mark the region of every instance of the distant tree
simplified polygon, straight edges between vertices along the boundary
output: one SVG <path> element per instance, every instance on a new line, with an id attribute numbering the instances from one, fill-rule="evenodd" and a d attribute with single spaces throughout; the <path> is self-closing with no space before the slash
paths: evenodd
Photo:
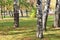
<path id="1" fill-rule="evenodd" d="M 2 0 L 0 0 L 0 4 L 1 10 L 1 18 L 3 19 L 2 8 L 3 8 L 3 4 L 4 4 Z"/>
<path id="2" fill-rule="evenodd" d="M 11 16 L 14 14 L 12 13 L 11 12 L 13 8 L 13 0 L 6 0 L 6 3 L 7 13 Z"/>
<path id="3" fill-rule="evenodd" d="M 21 13 L 22 18 L 23 16 L 23 10 L 27 10 L 25 9 L 29 10 L 30 6 L 30 4 L 26 1 L 28 0 L 19 0 L 19 5 Z M 27 13 L 26 12 L 26 14 L 27 14 Z"/>
<path id="4" fill-rule="evenodd" d="M 30 10 L 30 16 L 31 18 L 35 18 L 36 16 L 36 0 L 29 0 L 30 2 L 30 8 L 31 12 Z"/>
<path id="5" fill-rule="evenodd" d="M 6 15 L 5 14 L 5 10 L 6 4 L 6 0 L 2 0 L 3 2 L 3 7 L 4 19 Z"/>
<path id="6" fill-rule="evenodd" d="M 28 10 L 26 8 L 26 17 L 28 17 Z"/>
<path id="7" fill-rule="evenodd" d="M 43 17 L 42 12 L 42 0 L 37 0 L 37 37 L 39 38 L 43 38 L 43 31 L 42 20 L 42 15 Z"/>

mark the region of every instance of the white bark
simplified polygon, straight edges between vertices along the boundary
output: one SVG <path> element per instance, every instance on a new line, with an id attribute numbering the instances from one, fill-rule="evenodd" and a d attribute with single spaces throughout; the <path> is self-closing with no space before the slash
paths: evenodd
<path id="1" fill-rule="evenodd" d="M 60 0 L 56 0 L 56 6 L 55 10 L 56 8 L 55 12 L 54 21 L 54 27 L 59 27 L 60 23 L 59 19 L 60 20 L 59 14 L 60 16 Z"/>
<path id="2" fill-rule="evenodd" d="M 50 4 L 50 0 L 45 0 L 45 6 L 43 12 L 43 29 L 46 30 L 47 21 L 49 10 Z"/>
<path id="3" fill-rule="evenodd" d="M 37 0 L 37 37 L 39 38 L 43 38 L 43 32 L 42 21 L 42 0 Z"/>

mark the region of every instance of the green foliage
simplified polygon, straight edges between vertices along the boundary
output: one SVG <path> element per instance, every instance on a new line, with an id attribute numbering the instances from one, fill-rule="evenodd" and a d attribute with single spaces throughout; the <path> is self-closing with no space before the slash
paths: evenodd
<path id="1" fill-rule="evenodd" d="M 36 15 L 35 10 L 31 10 L 30 15 L 31 18 L 34 18 Z"/>
<path id="2" fill-rule="evenodd" d="M 31 10 L 30 15 L 31 18 L 35 18 L 36 16 L 36 8 L 33 7 Z"/>
<path id="3" fill-rule="evenodd" d="M 29 8 L 30 4 L 25 0 L 19 0 L 19 3 L 20 7 L 24 7 L 22 8 L 26 7 L 24 8 Z"/>
<path id="4" fill-rule="evenodd" d="M 6 5 L 12 5 L 13 1 L 14 0 L 7 0 L 6 3 Z"/>
<path id="5" fill-rule="evenodd" d="M 0 0 L 0 5 L 4 6 L 5 4 L 6 3 L 2 0 Z"/>

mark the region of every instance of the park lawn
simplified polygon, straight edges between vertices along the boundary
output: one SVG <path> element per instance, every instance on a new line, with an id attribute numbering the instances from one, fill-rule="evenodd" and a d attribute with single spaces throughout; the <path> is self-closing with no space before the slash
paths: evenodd
<path id="1" fill-rule="evenodd" d="M 0 40 L 40 40 L 40 39 L 36 37 L 36 33 L 37 27 L 36 28 L 37 21 L 36 23 L 36 18 L 20 18 L 20 22 L 18 23 L 20 23 L 19 28 L 13 28 L 13 19 L 6 19 L 0 20 Z M 53 15 L 48 17 L 47 28 L 47 30 L 48 31 L 44 32 L 44 38 L 42 39 L 47 40 L 60 40 L 60 30 L 58 29 L 54 29 L 52 25 L 53 25 Z"/>

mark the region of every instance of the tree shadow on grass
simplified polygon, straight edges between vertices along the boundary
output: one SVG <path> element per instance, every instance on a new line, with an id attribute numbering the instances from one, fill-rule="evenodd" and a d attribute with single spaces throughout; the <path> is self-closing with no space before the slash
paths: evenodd
<path id="1" fill-rule="evenodd" d="M 57 28 L 49 27 L 48 26 L 47 31 L 54 31 L 52 32 L 56 31 L 60 31 L 60 28 Z"/>
<path id="2" fill-rule="evenodd" d="M 60 40 L 60 35 L 58 34 L 48 34 L 46 35 L 45 35 L 44 39 L 47 38 L 49 39 L 47 40 Z"/>
<path id="3" fill-rule="evenodd" d="M 55 29 L 53 25 L 54 25 L 54 22 L 51 20 L 47 22 L 47 31 L 56 31 L 60 30 L 60 29 Z"/>
<path id="4" fill-rule="evenodd" d="M 0 35 L 12 35 L 23 34 L 30 35 L 30 33 L 33 33 L 37 31 L 35 30 L 33 30 L 29 31 L 31 30 L 25 31 L 21 31 L 15 30 L 17 31 L 11 31 L 7 32 L 3 31 L 0 31 Z"/>

